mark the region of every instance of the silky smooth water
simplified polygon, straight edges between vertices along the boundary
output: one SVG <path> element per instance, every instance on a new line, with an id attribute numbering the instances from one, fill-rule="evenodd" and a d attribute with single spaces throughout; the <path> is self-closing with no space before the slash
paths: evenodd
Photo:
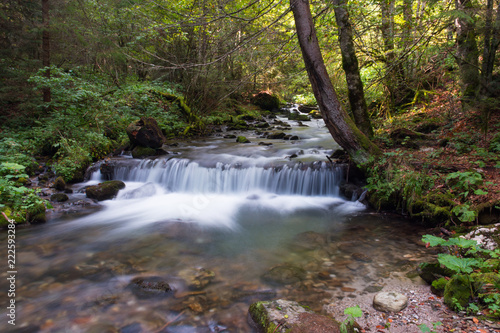
<path id="1" fill-rule="evenodd" d="M 156 159 L 135 160 L 124 156 L 107 162 L 114 165 L 112 178 L 123 180 L 127 185 L 115 199 L 102 202 L 98 207 L 75 213 L 53 212 L 47 225 L 18 228 L 16 238 L 17 261 L 16 300 L 17 327 L 28 326 L 35 332 L 253 332 L 247 321 L 248 306 L 254 301 L 281 298 L 296 300 L 318 311 L 325 305 L 354 291 L 361 293 L 382 285 L 385 278 L 405 269 L 425 256 L 417 242 L 423 230 L 397 219 L 387 220 L 369 211 L 363 204 L 339 196 L 338 186 L 344 177 L 343 170 L 328 163 L 326 157 L 337 147 L 320 121 L 313 121 L 306 127 L 294 127 L 292 132 L 300 137 L 299 141 L 266 140 L 251 132 L 245 133 L 252 144 L 236 144 L 233 139 L 214 138 L 171 145 L 170 154 Z M 133 292 L 129 284 L 135 277 L 159 277 L 173 288 L 174 293 L 143 299 Z M 301 282 L 277 283 L 262 277 L 275 266 L 291 265 L 306 270 Z M 88 182 L 74 185 L 73 202 L 84 198 L 83 188 L 103 180 L 100 171 L 93 171 Z M 210 281 L 199 288 L 190 287 L 191 279 L 204 276 Z M 14 328 L 6 324 L 6 312 L 2 309 L 1 330 Z M 1 273 L 0 290 L 7 290 L 6 273 Z M 1 233 L 1 245 L 6 250 L 6 233 Z M 7 292 L 1 292 L 1 304 L 8 302 Z M 257 142 L 272 142 L 273 146 L 261 146 Z"/>

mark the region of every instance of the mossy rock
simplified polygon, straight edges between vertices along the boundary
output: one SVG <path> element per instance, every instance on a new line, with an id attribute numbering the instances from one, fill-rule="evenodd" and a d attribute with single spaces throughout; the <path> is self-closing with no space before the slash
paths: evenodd
<path id="1" fill-rule="evenodd" d="M 471 274 L 471 278 L 473 282 L 473 287 L 477 294 L 482 294 L 487 293 L 490 286 L 493 287 L 496 285 L 500 284 L 500 274 L 495 272 L 489 272 L 487 273 L 475 273 Z"/>
<path id="2" fill-rule="evenodd" d="M 286 136 L 287 135 L 283 132 L 274 132 L 276 133 L 272 133 L 267 136 L 268 139 L 284 139 Z"/>
<path id="3" fill-rule="evenodd" d="M 50 198 L 50 201 L 57 202 L 64 202 L 68 200 L 70 198 L 64 193 L 54 193 L 56 194 L 52 194 Z"/>
<path id="4" fill-rule="evenodd" d="M 288 119 L 290 120 L 303 121 L 309 121 L 311 120 L 309 116 L 304 114 L 295 113 L 291 113 L 288 115 Z"/>
<path id="5" fill-rule="evenodd" d="M 467 306 L 472 296 L 471 293 L 471 282 L 469 276 L 465 275 L 457 274 L 452 277 L 448 282 L 445 287 L 444 294 L 444 301 L 447 306 L 456 311 L 460 311 L 462 306 L 462 308 Z"/>
<path id="6" fill-rule="evenodd" d="M 241 120 L 237 120 L 229 125 L 227 128 L 227 130 L 234 130 L 239 131 L 248 130 L 252 128 L 245 122 L 246 121 Z"/>
<path id="7" fill-rule="evenodd" d="M 278 332 L 281 333 L 340 333 L 340 323 L 330 317 L 318 314 L 300 305 L 299 303 L 280 299 L 278 300 L 253 303 L 249 308 L 249 315 L 257 327 L 259 332 L 272 333 Z M 347 333 L 355 332 L 354 327 L 357 327 L 359 332 L 359 325 L 356 324 L 352 326 L 350 324 L 347 328 Z"/>
<path id="8" fill-rule="evenodd" d="M 268 92 L 261 92 L 251 98 L 251 102 L 255 105 L 256 105 L 265 110 L 271 111 L 275 111 L 279 110 L 280 105 L 280 101 L 279 97 Z"/>
<path id="9" fill-rule="evenodd" d="M 35 206 L 31 208 L 27 211 L 27 222 L 31 223 L 32 224 L 41 224 L 46 222 L 47 220 L 46 216 L 45 205 L 40 203 Z"/>
<path id="10" fill-rule="evenodd" d="M 250 143 L 250 142 L 246 137 L 242 136 L 238 136 L 236 140 L 236 142 L 241 143 Z"/>
<path id="11" fill-rule="evenodd" d="M 157 150 L 153 148 L 140 146 L 136 146 L 132 151 L 132 157 L 135 158 L 142 158 L 150 156 L 154 156 L 157 154 Z"/>
<path id="12" fill-rule="evenodd" d="M 439 262 L 433 262 L 431 263 L 422 263 L 418 268 L 417 266 L 417 271 L 422 279 L 428 283 L 428 284 L 432 284 L 434 281 L 439 279 L 443 277 L 451 277 L 454 272 L 447 268 L 442 266 Z"/>
<path id="13" fill-rule="evenodd" d="M 125 188 L 125 184 L 121 181 L 117 180 L 110 181 L 106 181 L 97 185 L 86 187 L 86 196 L 91 199 L 94 199 L 100 201 L 106 200 L 114 198 L 117 194 L 119 190 Z"/>
<path id="14" fill-rule="evenodd" d="M 436 295 L 439 297 L 443 297 L 445 288 L 448 281 L 446 278 L 443 277 L 433 281 L 431 285 L 431 291 Z"/>
<path id="15" fill-rule="evenodd" d="M 56 190 L 63 191 L 66 187 L 66 183 L 63 178 L 59 176 L 55 180 L 53 186 Z"/>

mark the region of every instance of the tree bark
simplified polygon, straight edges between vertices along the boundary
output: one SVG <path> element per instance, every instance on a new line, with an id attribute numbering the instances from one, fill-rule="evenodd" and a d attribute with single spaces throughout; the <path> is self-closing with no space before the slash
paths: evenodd
<path id="1" fill-rule="evenodd" d="M 481 75 L 484 85 L 487 86 L 492 80 L 492 76 L 494 65 L 496 52 L 498 48 L 500 41 L 499 35 L 500 29 L 500 1 L 497 1 L 496 21 L 493 24 L 493 15 L 494 11 L 493 8 L 494 0 L 488 0 L 487 4 L 485 25 L 484 42 L 483 58 Z"/>
<path id="2" fill-rule="evenodd" d="M 478 90 L 480 86 L 478 60 L 478 54 L 479 54 L 476 41 L 476 37 L 474 29 L 473 12 L 473 5 L 471 0 L 455 0 L 456 9 L 462 13 L 456 18 L 455 23 L 457 34 L 457 61 L 460 72 L 462 95 L 462 99 L 466 102 L 470 102 L 476 99 L 478 94 Z"/>
<path id="3" fill-rule="evenodd" d="M 313 91 L 323 118 L 327 127 L 335 141 L 349 154 L 354 163 L 360 165 L 368 162 L 371 157 L 379 153 L 378 147 L 369 140 L 356 126 L 352 120 L 342 107 L 337 97 L 336 93 L 328 75 L 320 49 L 313 22 L 308 0 L 289 0 L 294 16 L 297 34 L 305 65 Z"/>
<path id="4" fill-rule="evenodd" d="M 44 75 L 48 78 L 46 79 L 50 78 L 50 69 L 48 68 L 50 65 L 50 34 L 49 30 L 50 26 L 49 5 L 49 0 L 42 0 L 42 23 L 43 27 L 42 38 L 42 66 L 46 68 Z M 43 88 L 43 101 L 47 103 L 51 101 L 51 91 L 49 87 Z"/>
<path id="5" fill-rule="evenodd" d="M 347 9 L 347 0 L 333 0 L 336 21 L 339 29 L 339 43 L 341 51 L 343 68 L 345 73 L 348 89 L 348 96 L 355 123 L 360 130 L 369 138 L 373 137 L 373 129 L 369 117 L 361 77 L 353 40 L 353 33 Z"/>

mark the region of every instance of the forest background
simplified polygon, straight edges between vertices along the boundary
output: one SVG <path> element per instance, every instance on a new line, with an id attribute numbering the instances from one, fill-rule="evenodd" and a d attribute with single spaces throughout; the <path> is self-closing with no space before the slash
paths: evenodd
<path id="1" fill-rule="evenodd" d="M 217 126 L 236 123 L 247 114 L 255 115 L 258 109 L 250 103 L 257 93 L 265 91 L 278 98 L 282 104 L 290 102 L 313 106 L 317 104 L 302 57 L 291 5 L 295 1 L 150 1 L 116 0 L 88 1 L 44 0 L 39 1 L 7 0 L 0 3 L 0 116 L 1 120 L 0 137 L 0 208 L 21 222 L 28 221 L 43 205 L 35 190 L 25 185 L 28 177 L 47 167 L 69 182 L 82 181 L 86 167 L 129 143 L 124 128 L 140 117 L 154 117 L 167 137 L 171 139 L 207 135 Z M 500 13 L 498 1 L 381 0 L 359 1 L 312 1 L 310 5 L 318 42 L 330 78 L 341 106 L 379 150 L 357 165 L 364 171 L 371 204 L 378 209 L 394 210 L 433 225 L 469 225 L 498 214 L 500 190 L 498 175 L 500 146 L 499 111 L 500 79 L 496 54 L 500 40 Z M 357 76 L 362 84 L 353 89 L 352 79 Z M 356 108 L 364 109 L 362 119 L 356 118 Z M 350 96 L 361 88 L 362 98 Z"/>

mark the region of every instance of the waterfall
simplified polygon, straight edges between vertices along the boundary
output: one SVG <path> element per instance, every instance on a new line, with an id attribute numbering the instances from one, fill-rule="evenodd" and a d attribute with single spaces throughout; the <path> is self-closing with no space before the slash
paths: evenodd
<path id="1" fill-rule="evenodd" d="M 212 167 L 205 167 L 196 162 L 185 159 L 172 158 L 168 160 L 163 159 L 149 160 L 142 160 L 139 164 L 119 163 L 114 166 L 111 178 L 126 181 L 160 184 L 167 192 L 202 193 L 216 193 L 221 194 L 242 193 L 254 191 L 263 191 L 283 195 L 324 196 L 338 196 L 338 186 L 344 170 L 340 167 L 333 167 L 325 162 L 317 162 L 308 166 L 301 163 L 269 167 L 248 166 L 234 165 L 219 163 Z M 91 180 L 101 177 L 100 171 L 96 170 L 91 176 Z"/>

